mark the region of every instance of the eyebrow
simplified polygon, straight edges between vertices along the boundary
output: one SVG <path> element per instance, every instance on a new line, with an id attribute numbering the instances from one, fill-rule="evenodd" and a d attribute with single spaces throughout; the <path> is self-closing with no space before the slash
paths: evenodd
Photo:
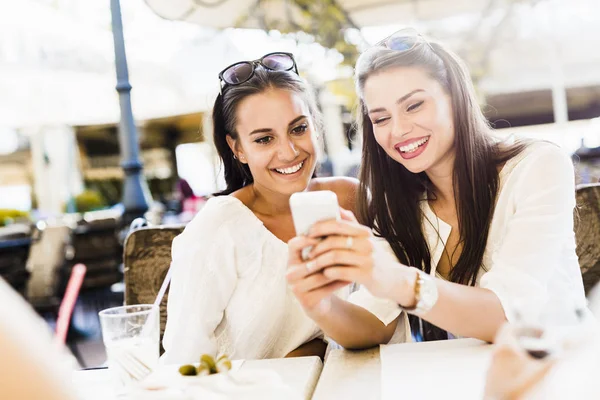
<path id="1" fill-rule="evenodd" d="M 272 132 L 272 128 L 259 128 L 261 129 L 256 129 L 250 132 L 250 136 L 257 134 L 263 133 L 267 133 Z M 298 122 L 303 119 L 308 118 L 304 115 L 300 115 L 302 116 L 299 116 L 293 120 L 288 124 L 288 127 L 290 127 Z"/>
<path id="2" fill-rule="evenodd" d="M 403 102 L 409 98 L 416 93 L 420 92 L 424 92 L 424 90 L 422 89 L 415 89 L 396 100 L 396 104 L 399 104 Z M 368 114 L 385 111 L 385 108 L 381 107 L 380 108 L 376 108 L 371 110 L 369 110 Z"/>

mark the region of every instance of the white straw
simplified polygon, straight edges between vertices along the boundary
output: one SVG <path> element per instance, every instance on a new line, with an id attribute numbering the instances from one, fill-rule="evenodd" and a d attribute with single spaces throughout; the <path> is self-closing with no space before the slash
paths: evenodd
<path id="1" fill-rule="evenodd" d="M 170 282 L 171 276 L 171 265 L 170 265 L 164 280 L 154 302 L 154 307 L 159 307 L 162 300 Z"/>
<path id="2" fill-rule="evenodd" d="M 168 269 L 167 273 L 155 300 L 153 304 L 153 309 L 158 309 L 158 313 L 160 313 L 159 307 L 165 294 L 170 282 L 171 278 L 172 264 L 171 264 Z M 153 321 L 155 313 L 153 312 L 149 316 L 141 330 L 141 336 L 146 336 L 148 328 L 155 322 Z"/>

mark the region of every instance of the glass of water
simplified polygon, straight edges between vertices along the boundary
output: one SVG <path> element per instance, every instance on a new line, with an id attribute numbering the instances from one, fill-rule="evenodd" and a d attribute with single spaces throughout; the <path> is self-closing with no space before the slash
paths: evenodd
<path id="1" fill-rule="evenodd" d="M 576 339 L 582 331 L 587 320 L 587 311 L 585 307 L 577 306 L 567 299 L 552 299 L 536 307 L 524 307 L 515 313 L 515 335 L 520 346 L 533 358 L 542 359 L 548 357 L 556 357 L 563 351 L 570 341 Z"/>
<path id="2" fill-rule="evenodd" d="M 115 380 L 117 392 L 126 393 L 134 385 L 148 376 L 157 365 L 159 356 L 159 336 L 160 328 L 159 308 L 152 305 L 130 305 L 119 307 L 110 308 L 99 312 L 102 334 L 107 354 L 108 366 Z"/>

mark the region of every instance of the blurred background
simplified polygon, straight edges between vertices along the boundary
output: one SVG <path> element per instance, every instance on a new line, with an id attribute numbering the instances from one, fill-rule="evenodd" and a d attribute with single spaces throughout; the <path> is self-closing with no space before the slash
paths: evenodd
<path id="1" fill-rule="evenodd" d="M 103 362 L 102 352 L 93 350 L 98 337 L 96 310 L 123 302 L 123 244 L 132 221 L 142 216 L 151 224 L 185 224 L 202 205 L 206 197 L 224 185 L 211 137 L 210 108 L 219 89 L 218 72 L 235 61 L 255 59 L 271 51 L 294 52 L 302 75 L 314 85 L 325 120 L 325 152 L 319 174 L 356 176 L 360 162 L 360 140 L 353 125 L 356 102 L 351 69 L 360 51 L 406 25 L 450 45 L 469 65 L 482 107 L 491 124 L 505 133 L 555 141 L 573 155 L 578 184 L 600 182 L 600 52 L 600 10 L 594 0 L 121 0 L 0 0 L 0 273 L 52 324 L 73 266 L 82 261 L 88 268 L 68 339 L 83 366 L 92 366 Z"/>

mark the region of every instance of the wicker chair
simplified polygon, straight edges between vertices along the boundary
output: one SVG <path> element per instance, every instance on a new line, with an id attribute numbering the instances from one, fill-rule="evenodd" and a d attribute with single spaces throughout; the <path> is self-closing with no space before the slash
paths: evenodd
<path id="1" fill-rule="evenodd" d="M 600 183 L 584 185 L 578 185 L 576 194 L 577 200 L 577 208 L 575 212 L 575 228 L 577 243 L 577 251 L 586 294 L 600 281 Z"/>
<path id="2" fill-rule="evenodd" d="M 62 294 L 60 290 L 60 270 L 64 264 L 66 248 L 72 232 L 70 227 L 60 222 L 48 226 L 42 224 L 33 234 L 34 238 L 27 262 L 27 268 L 31 274 L 27 285 L 26 296 L 36 311 L 42 315 L 49 314 L 56 317 Z"/>
<path id="3" fill-rule="evenodd" d="M 155 299 L 170 266 L 171 258 L 171 244 L 174 238 L 182 232 L 184 226 L 172 226 L 146 227 L 135 230 L 129 233 L 125 241 L 124 248 L 125 300 L 125 304 L 152 304 Z M 168 290 L 160 304 L 160 332 L 161 344 L 166 322 Z"/>

